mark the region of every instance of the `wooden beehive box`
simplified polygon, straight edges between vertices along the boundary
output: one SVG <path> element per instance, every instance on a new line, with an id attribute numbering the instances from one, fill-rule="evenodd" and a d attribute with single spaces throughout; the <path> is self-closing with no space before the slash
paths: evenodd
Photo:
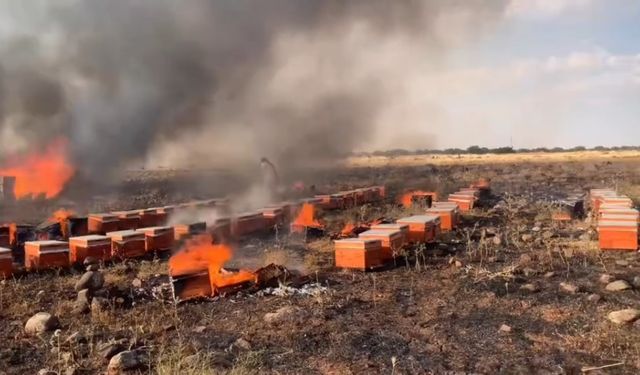
<path id="1" fill-rule="evenodd" d="M 600 221 L 598 225 L 599 241 L 600 250 L 630 250 L 634 251 L 638 249 L 638 223 L 634 221 Z"/>
<path id="2" fill-rule="evenodd" d="M 67 242 L 50 240 L 52 241 L 33 241 L 25 242 L 25 268 L 28 270 L 37 270 L 59 268 L 68 268 L 70 264 L 69 259 L 69 245 Z"/>
<path id="3" fill-rule="evenodd" d="M 10 277 L 13 273 L 13 258 L 11 249 L 3 247 L 0 247 L 0 279 L 5 279 Z"/>
<path id="4" fill-rule="evenodd" d="M 145 239 L 145 248 L 146 252 L 156 252 L 169 251 L 173 247 L 174 241 L 174 228 L 169 226 L 158 226 L 156 227 L 141 228 L 137 230 L 144 233 Z"/>
<path id="5" fill-rule="evenodd" d="M 123 231 L 108 232 L 106 235 L 111 238 L 112 246 L 112 257 L 124 259 L 144 256 L 146 252 L 146 247 L 145 234 L 142 232 L 134 230 L 127 230 Z"/>
<path id="6" fill-rule="evenodd" d="M 112 214 L 90 214 L 88 217 L 88 230 L 90 234 L 102 234 L 119 230 L 119 219 L 116 215 Z"/>
<path id="7" fill-rule="evenodd" d="M 400 230 L 394 231 L 373 229 L 360 233 L 358 237 L 362 239 L 380 240 L 382 249 L 382 261 L 387 262 L 392 260 L 400 249 L 404 246 L 404 241 L 405 235 Z"/>
<path id="8" fill-rule="evenodd" d="M 375 224 L 370 227 L 371 230 L 381 230 L 394 232 L 396 231 L 400 231 L 402 235 L 403 242 L 403 246 L 408 243 L 409 235 L 409 224 L 387 223 L 383 223 L 381 224 Z"/>
<path id="9" fill-rule="evenodd" d="M 351 239 L 335 240 L 335 263 L 337 268 L 343 268 L 365 270 L 381 267 L 384 263 L 382 259 L 382 242 L 379 240 L 372 240 L 356 238 L 349 238 Z"/>
<path id="10" fill-rule="evenodd" d="M 414 216 L 398 219 L 396 223 L 409 225 L 409 242 L 416 243 L 427 243 L 434 242 L 437 236 L 440 232 L 440 217 L 437 215 L 416 215 Z"/>
<path id="11" fill-rule="evenodd" d="M 456 228 L 458 223 L 458 205 L 453 205 L 443 206 L 435 206 L 426 210 L 426 214 L 437 215 L 440 217 L 441 223 L 441 230 L 444 232 L 450 231 Z"/>
<path id="12" fill-rule="evenodd" d="M 135 230 L 141 226 L 141 217 L 139 211 L 115 211 L 111 213 L 118 217 L 119 221 L 119 225 L 118 230 Z"/>
<path id="13" fill-rule="evenodd" d="M 69 239 L 70 257 L 71 264 L 82 263 L 86 257 L 92 257 L 104 261 L 111 259 L 112 251 L 112 245 L 110 237 L 102 235 L 87 235 L 83 236 L 72 237 Z"/>

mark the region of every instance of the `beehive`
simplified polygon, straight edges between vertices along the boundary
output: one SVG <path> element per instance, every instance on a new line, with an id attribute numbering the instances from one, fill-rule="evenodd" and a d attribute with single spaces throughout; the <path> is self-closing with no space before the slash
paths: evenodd
<path id="1" fill-rule="evenodd" d="M 394 231 L 373 229 L 360 233 L 358 237 L 362 239 L 381 240 L 382 261 L 385 262 L 391 261 L 397 253 L 404 245 L 404 241 L 405 235 L 400 230 Z"/>
<path id="2" fill-rule="evenodd" d="M 117 216 L 113 214 L 90 214 L 88 218 L 88 230 L 90 234 L 102 234 L 119 230 L 119 220 Z"/>
<path id="3" fill-rule="evenodd" d="M 365 270 L 381 267 L 384 263 L 382 259 L 382 242 L 379 240 L 374 240 L 354 238 L 339 240 L 335 241 L 335 263 L 337 268 L 343 268 Z"/>
<path id="4" fill-rule="evenodd" d="M 231 231 L 233 236 L 240 237 L 255 233 L 262 232 L 266 230 L 266 223 L 262 213 L 259 212 L 243 213 L 232 219 L 231 224 Z"/>
<path id="5" fill-rule="evenodd" d="M 218 217 L 214 222 L 208 229 L 209 233 L 213 234 L 213 239 L 215 243 L 221 243 L 226 242 L 232 237 L 231 230 L 231 218 L 225 217 Z"/>
<path id="6" fill-rule="evenodd" d="M 208 271 L 204 269 L 204 271 L 193 273 L 178 275 L 172 275 L 171 282 L 175 301 L 183 301 L 196 298 L 209 297 L 213 295 L 213 292 Z"/>
<path id="7" fill-rule="evenodd" d="M 112 257 L 126 259 L 144 256 L 146 252 L 146 247 L 145 234 L 142 232 L 134 230 L 127 230 L 123 231 L 108 232 L 106 235 L 111 238 L 112 246 Z"/>
<path id="8" fill-rule="evenodd" d="M 72 237 L 69 239 L 70 257 L 71 264 L 82 263 L 86 257 L 92 257 L 104 261 L 111 259 L 112 251 L 111 237 L 100 235 L 87 235 L 83 236 Z"/>
<path id="9" fill-rule="evenodd" d="M 59 241 L 30 241 L 24 243 L 25 251 L 25 268 L 28 270 L 37 270 L 59 268 L 65 268 L 69 267 L 69 245 L 67 242 Z"/>
<path id="10" fill-rule="evenodd" d="M 426 210 L 426 214 L 437 215 L 440 217 L 441 230 L 444 232 L 453 230 L 457 227 L 458 221 L 459 210 L 457 204 L 452 205 L 439 205 L 441 206 L 436 205 Z"/>
<path id="11" fill-rule="evenodd" d="M 8 226 L 0 226 L 0 247 L 4 247 L 8 248 L 11 244 L 11 240 L 10 227 Z"/>
<path id="12" fill-rule="evenodd" d="M 393 232 L 400 231 L 402 235 L 403 245 L 408 243 L 409 235 L 409 224 L 387 223 L 383 223 L 381 224 L 375 224 L 370 227 L 371 230 L 380 230 Z"/>
<path id="13" fill-rule="evenodd" d="M 285 220 L 285 216 L 284 211 L 282 207 L 266 207 L 260 210 L 264 218 L 265 226 L 271 228 L 283 225 Z"/>
<path id="14" fill-rule="evenodd" d="M 409 234 L 408 241 L 414 243 L 427 243 L 434 242 L 437 236 L 440 232 L 440 217 L 437 215 L 417 215 L 414 216 L 398 219 L 396 223 L 409 225 Z"/>
<path id="15" fill-rule="evenodd" d="M 150 209 L 139 210 L 138 212 L 140 216 L 140 222 L 139 226 L 145 228 L 150 227 L 161 226 L 165 225 L 167 217 L 167 213 L 161 212 L 157 209 L 149 208 Z"/>
<path id="16" fill-rule="evenodd" d="M 460 193 L 456 193 L 448 195 L 448 202 L 457 204 L 461 212 L 467 212 L 473 209 L 476 198 L 472 195 Z"/>
<path id="17" fill-rule="evenodd" d="M 137 231 L 144 233 L 145 239 L 145 248 L 146 252 L 159 252 L 171 250 L 173 246 L 174 242 L 174 228 L 169 226 L 158 226 L 156 227 L 141 228 Z"/>
<path id="18" fill-rule="evenodd" d="M 194 235 L 202 234 L 206 233 L 207 229 L 206 222 L 196 222 L 198 223 L 186 224 L 178 224 L 173 226 L 174 230 L 174 240 L 179 241 L 184 240 Z"/>
<path id="19" fill-rule="evenodd" d="M 600 250 L 632 250 L 634 251 L 638 249 L 638 223 L 634 221 L 600 221 L 598 225 L 599 240 Z"/>
<path id="20" fill-rule="evenodd" d="M 13 262 L 12 251 L 8 248 L 0 247 L 0 278 L 4 279 L 10 277 L 13 273 Z"/>
<path id="21" fill-rule="evenodd" d="M 135 230 L 141 226 L 141 217 L 139 211 L 116 211 L 111 213 L 115 215 L 119 218 L 119 223 L 118 230 Z"/>
<path id="22" fill-rule="evenodd" d="M 341 195 L 335 194 L 327 194 L 323 195 L 316 195 L 315 198 L 321 200 L 318 204 L 320 208 L 327 210 L 340 209 L 344 207 L 344 199 Z"/>

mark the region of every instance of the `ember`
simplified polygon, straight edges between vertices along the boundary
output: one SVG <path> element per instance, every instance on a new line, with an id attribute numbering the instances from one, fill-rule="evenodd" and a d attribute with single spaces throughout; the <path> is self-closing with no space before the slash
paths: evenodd
<path id="1" fill-rule="evenodd" d="M 11 159 L 3 168 L 0 168 L 0 175 L 8 176 L 12 176 L 16 177 L 14 191 L 15 195 L 18 199 L 32 196 L 43 195 L 47 198 L 54 198 L 61 192 L 68 181 L 75 173 L 75 169 L 67 160 L 67 140 L 61 138 L 54 141 L 43 151 L 30 154 L 25 157 Z"/>

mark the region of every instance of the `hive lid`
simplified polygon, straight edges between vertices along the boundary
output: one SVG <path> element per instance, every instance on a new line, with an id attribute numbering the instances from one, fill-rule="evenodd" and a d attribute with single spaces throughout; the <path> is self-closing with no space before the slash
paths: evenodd
<path id="1" fill-rule="evenodd" d="M 380 224 L 376 224 L 371 226 L 371 229 L 400 229 L 409 228 L 408 224 L 394 223 L 384 223 Z"/>
<path id="2" fill-rule="evenodd" d="M 100 240 L 111 239 L 107 236 L 92 234 L 93 235 L 89 235 L 72 237 L 68 240 L 72 241 L 74 240 L 87 241 L 96 241 Z"/>
<path id="3" fill-rule="evenodd" d="M 43 240 L 39 241 L 31 241 L 25 242 L 25 244 L 41 246 L 64 246 L 68 245 L 68 243 L 63 241 L 53 240 Z"/>
<path id="4" fill-rule="evenodd" d="M 8 248 L 0 247 L 0 255 L 12 254 L 12 250 Z"/>
<path id="5" fill-rule="evenodd" d="M 166 226 L 154 226 L 156 227 L 152 227 L 138 228 L 137 231 L 145 232 L 154 232 L 172 230 L 173 228 L 174 227 Z"/>
<path id="6" fill-rule="evenodd" d="M 629 215 L 613 213 L 605 213 L 601 216 L 601 220 L 606 222 L 607 221 L 626 221 L 634 219 L 636 220 L 638 219 L 638 215 Z"/>
<path id="7" fill-rule="evenodd" d="M 99 213 L 97 214 L 89 214 L 89 218 L 100 218 L 103 220 L 116 220 L 118 219 L 117 216 L 111 213 Z"/>
<path id="8" fill-rule="evenodd" d="M 599 213 L 602 214 L 609 214 L 613 213 L 617 214 L 636 215 L 640 214 L 638 210 L 633 208 L 625 207 L 613 206 L 615 207 L 608 207 L 600 208 Z"/>
<path id="9" fill-rule="evenodd" d="M 638 228 L 638 223 L 634 221 L 621 221 L 609 220 L 606 220 L 598 222 L 598 226 L 599 228 L 604 227 L 619 227 Z"/>
<path id="10" fill-rule="evenodd" d="M 400 235 L 403 233 L 399 230 L 395 231 L 379 229 L 370 229 L 359 234 L 359 237 L 376 236 L 383 236 L 390 237 Z"/>
<path id="11" fill-rule="evenodd" d="M 422 223 L 435 222 L 440 220 L 440 217 L 437 215 L 416 215 L 414 216 L 402 218 L 397 220 L 398 223 Z"/>
<path id="12" fill-rule="evenodd" d="M 110 237 L 122 238 L 133 237 L 144 237 L 144 233 L 143 232 L 139 232 L 135 230 L 124 230 L 120 231 L 108 232 L 106 235 Z"/>
<path id="13" fill-rule="evenodd" d="M 357 246 L 372 247 L 381 246 L 382 244 L 381 240 L 377 239 L 352 238 L 348 238 L 334 241 L 335 245 Z"/>

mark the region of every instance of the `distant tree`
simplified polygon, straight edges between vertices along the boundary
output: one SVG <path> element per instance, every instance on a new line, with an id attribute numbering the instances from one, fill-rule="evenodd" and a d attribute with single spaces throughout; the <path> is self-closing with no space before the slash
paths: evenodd
<path id="1" fill-rule="evenodd" d="M 506 154 L 515 153 L 515 150 L 511 147 L 498 147 L 500 148 L 491 149 L 490 152 L 496 154 Z"/>
<path id="2" fill-rule="evenodd" d="M 467 148 L 467 153 L 472 154 L 485 154 L 489 153 L 489 149 L 485 147 L 480 147 L 476 145 L 475 145 Z"/>
<path id="3" fill-rule="evenodd" d="M 585 151 L 586 149 L 586 147 L 582 146 L 578 146 L 574 147 L 568 150 L 569 151 L 577 152 L 580 151 Z"/>

